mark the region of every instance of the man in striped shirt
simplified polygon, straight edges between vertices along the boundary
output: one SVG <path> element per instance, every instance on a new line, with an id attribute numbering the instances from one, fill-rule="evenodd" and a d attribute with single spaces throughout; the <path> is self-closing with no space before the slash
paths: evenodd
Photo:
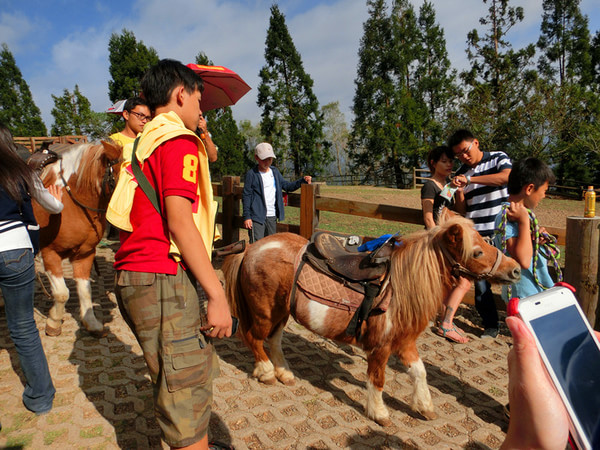
<path id="1" fill-rule="evenodd" d="M 455 183 L 464 189 L 457 191 L 457 209 L 474 222 L 476 230 L 484 237 L 492 237 L 494 232 L 494 223 L 496 215 L 500 212 L 502 202 L 506 201 L 508 194 L 506 186 L 512 165 L 508 156 L 503 152 L 483 152 L 479 146 L 479 142 L 469 130 L 462 129 L 455 132 L 448 141 L 448 145 L 462 164 L 458 170 L 454 179 Z M 484 280 L 475 281 L 475 306 L 483 321 L 484 331 L 482 337 L 488 337 L 495 338 L 498 333 L 498 316 L 490 283 Z"/>

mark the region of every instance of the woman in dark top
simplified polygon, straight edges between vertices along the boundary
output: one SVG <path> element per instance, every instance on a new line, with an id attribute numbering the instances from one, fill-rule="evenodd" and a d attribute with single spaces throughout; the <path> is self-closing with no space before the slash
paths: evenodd
<path id="1" fill-rule="evenodd" d="M 454 194 L 456 187 L 450 183 L 450 176 L 452 172 L 453 158 L 452 150 L 448 147 L 441 146 L 435 148 L 429 152 L 427 160 L 431 173 L 431 178 L 425 182 L 421 190 L 423 216 L 426 229 L 431 229 L 437 225 L 441 214 L 444 209 L 454 207 Z M 436 333 L 441 336 L 451 341 L 459 343 L 465 343 L 469 341 L 462 330 L 454 325 L 453 320 L 457 309 L 466 293 L 470 288 L 471 282 L 465 278 L 459 277 L 455 286 L 448 297 L 444 301 L 444 307 L 436 322 Z"/>

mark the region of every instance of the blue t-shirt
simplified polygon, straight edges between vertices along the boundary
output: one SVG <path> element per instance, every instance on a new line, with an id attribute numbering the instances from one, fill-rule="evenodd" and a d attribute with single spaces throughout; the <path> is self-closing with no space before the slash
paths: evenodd
<path id="1" fill-rule="evenodd" d="M 534 279 L 532 271 L 533 265 L 533 257 L 528 269 L 521 268 L 521 278 L 519 282 L 511 285 L 511 296 L 516 297 L 523 298 L 543 291 L 543 289 L 538 285 Z M 547 288 L 551 287 L 555 284 L 548 271 L 547 259 L 538 251 L 538 258 L 536 268 L 537 279 Z M 507 221 L 506 228 L 506 240 L 519 236 L 518 223 Z M 496 234 L 494 238 L 495 246 L 501 249 L 501 234 Z M 502 218 L 502 212 L 496 216 L 495 223 L 495 227 L 497 231 Z M 509 301 L 506 297 L 505 301 Z"/>

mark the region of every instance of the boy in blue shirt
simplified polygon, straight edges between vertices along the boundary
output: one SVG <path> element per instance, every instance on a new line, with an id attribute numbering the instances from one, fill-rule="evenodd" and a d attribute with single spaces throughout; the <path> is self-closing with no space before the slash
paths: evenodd
<path id="1" fill-rule="evenodd" d="M 495 244 L 520 264 L 522 269 L 520 281 L 511 286 L 511 297 L 525 298 L 555 285 L 548 271 L 546 252 L 542 251 L 549 241 L 544 228 L 539 228 L 533 211 L 546 194 L 549 184 L 554 182 L 555 178 L 550 168 L 543 162 L 537 158 L 529 157 L 514 163 L 508 179 L 508 203 L 504 203 L 501 212 L 496 216 L 495 223 L 496 232 Z"/>

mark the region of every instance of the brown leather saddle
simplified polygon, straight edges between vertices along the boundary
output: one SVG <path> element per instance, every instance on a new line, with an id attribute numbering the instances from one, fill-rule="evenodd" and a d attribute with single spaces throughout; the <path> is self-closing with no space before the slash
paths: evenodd
<path id="1" fill-rule="evenodd" d="M 358 252 L 355 247 L 349 248 L 346 237 L 327 232 L 316 232 L 311 238 L 311 242 L 307 247 L 300 264 L 296 272 L 294 286 L 291 297 L 293 303 L 295 298 L 294 294 L 297 280 L 304 263 L 309 264 L 314 268 L 326 274 L 351 289 L 364 295 L 363 300 L 347 327 L 346 334 L 360 339 L 362 323 L 372 314 L 374 299 L 381 293 L 382 283 L 389 271 L 391 257 L 396 241 L 396 235 L 392 236 L 373 252 Z"/>
<path id="2" fill-rule="evenodd" d="M 246 243 L 243 239 L 234 243 L 221 247 L 213 249 L 212 253 L 213 257 L 221 257 L 225 256 L 244 252 L 246 245 Z"/>

